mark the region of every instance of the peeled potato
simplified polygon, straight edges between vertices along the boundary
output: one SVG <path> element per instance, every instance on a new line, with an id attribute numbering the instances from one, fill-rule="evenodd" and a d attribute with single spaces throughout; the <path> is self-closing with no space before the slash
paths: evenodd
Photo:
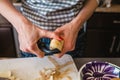
<path id="1" fill-rule="evenodd" d="M 9 78 L 11 75 L 11 71 L 7 71 L 5 72 L 0 72 L 0 77 L 2 77 Z"/>
<path id="2" fill-rule="evenodd" d="M 5 78 L 5 80 L 19 80 L 21 79 L 14 77 L 16 76 L 13 76 L 11 71 L 3 71 L 5 72 L 0 72 L 0 76 L 0 80 L 4 80 L 2 79 L 1 78 Z"/>
<path id="3" fill-rule="evenodd" d="M 57 49 L 61 51 L 62 51 L 63 46 L 64 42 L 63 40 L 52 39 L 50 43 L 50 50 Z"/>

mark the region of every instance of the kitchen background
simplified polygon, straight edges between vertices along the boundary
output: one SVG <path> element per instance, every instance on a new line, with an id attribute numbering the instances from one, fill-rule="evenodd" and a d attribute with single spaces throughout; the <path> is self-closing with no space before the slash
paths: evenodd
<path id="1" fill-rule="evenodd" d="M 86 36 L 86 46 L 85 55 L 82 57 L 120 57 L 120 0 L 110 0 L 111 1 L 110 5 L 109 3 L 104 3 L 102 6 L 98 7 L 92 16 L 87 22 L 86 27 L 87 27 Z M 19 56 L 16 54 L 19 53 L 18 43 L 17 34 L 15 30 L 12 26 L 6 19 L 1 16 L 0 17 L 0 57 L 15 57 Z M 21 7 L 20 0 L 13 0 L 15 6 L 19 11 L 20 9 L 20 5 Z M 109 0 L 105 0 L 108 1 L 110 1 Z"/>

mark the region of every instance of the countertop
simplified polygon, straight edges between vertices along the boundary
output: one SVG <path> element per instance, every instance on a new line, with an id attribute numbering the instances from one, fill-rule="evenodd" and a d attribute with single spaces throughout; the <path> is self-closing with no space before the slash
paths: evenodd
<path id="1" fill-rule="evenodd" d="M 100 61 L 109 62 L 118 66 L 120 66 L 120 58 L 74 58 L 74 61 L 76 65 L 78 70 L 81 68 L 79 67 L 83 67 L 81 66 L 88 62 L 93 61 Z"/>
<path id="2" fill-rule="evenodd" d="M 73 59 L 78 70 L 86 63 L 92 61 L 98 61 L 109 62 L 116 65 L 120 67 L 120 58 L 73 58 Z M 0 60 L 9 59 L 15 59 L 13 58 L 2 58 L 1 56 Z"/>
<path id="3" fill-rule="evenodd" d="M 110 5 L 112 6 L 108 8 L 106 7 L 98 7 L 95 12 L 106 12 L 110 13 L 108 12 L 116 13 L 120 13 L 120 4 L 112 4 L 114 5 Z"/>

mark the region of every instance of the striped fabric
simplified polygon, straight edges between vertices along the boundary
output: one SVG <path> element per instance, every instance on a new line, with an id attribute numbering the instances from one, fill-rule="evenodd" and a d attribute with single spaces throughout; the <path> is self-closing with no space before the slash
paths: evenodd
<path id="1" fill-rule="evenodd" d="M 79 12 L 82 8 L 84 4 L 84 2 L 87 0 L 22 0 L 23 5 L 22 6 L 22 11 L 25 16 L 32 22 L 43 29 L 49 30 L 52 31 L 56 29 L 56 28 L 61 26 L 66 23 L 70 22 Z"/>

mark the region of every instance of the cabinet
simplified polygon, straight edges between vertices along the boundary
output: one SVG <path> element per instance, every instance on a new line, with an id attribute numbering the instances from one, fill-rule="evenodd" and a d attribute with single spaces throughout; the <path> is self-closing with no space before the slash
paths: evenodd
<path id="1" fill-rule="evenodd" d="M 8 26 L 0 26 L 0 57 L 16 57 L 16 50 L 14 40 L 12 28 L 10 25 L 6 25 Z"/>
<path id="2" fill-rule="evenodd" d="M 16 50 L 15 40 L 13 32 L 13 28 L 11 24 L 3 17 L 0 15 L 0 57 L 17 57 Z"/>
<path id="3" fill-rule="evenodd" d="M 96 12 L 96 14 L 95 12 L 89 20 L 88 19 L 87 26 L 87 40 L 86 49 L 85 53 L 86 57 L 120 57 L 120 14 L 118 13 L 100 13 Z"/>

